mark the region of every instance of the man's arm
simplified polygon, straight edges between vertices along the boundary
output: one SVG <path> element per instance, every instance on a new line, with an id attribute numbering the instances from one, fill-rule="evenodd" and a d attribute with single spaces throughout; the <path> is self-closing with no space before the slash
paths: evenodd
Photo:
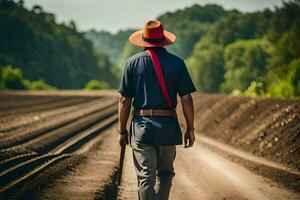
<path id="1" fill-rule="evenodd" d="M 181 97 L 181 99 L 182 107 L 184 115 L 186 121 L 187 129 L 184 136 L 184 142 L 185 148 L 194 146 L 193 145 L 195 140 L 194 129 L 194 111 L 193 100 L 191 94 L 188 94 Z"/>
<path id="2" fill-rule="evenodd" d="M 119 100 L 118 109 L 119 128 L 119 131 L 122 132 L 126 130 L 127 122 L 130 114 L 131 108 L 132 98 L 128 97 L 125 97 L 121 96 Z M 128 144 L 128 134 L 124 134 L 126 135 L 120 135 L 119 138 L 119 143 L 121 146 L 127 144 Z"/>

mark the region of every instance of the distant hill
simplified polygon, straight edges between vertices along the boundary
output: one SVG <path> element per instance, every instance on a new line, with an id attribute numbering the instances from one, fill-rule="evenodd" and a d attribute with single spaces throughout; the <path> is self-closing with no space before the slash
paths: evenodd
<path id="1" fill-rule="evenodd" d="M 165 28 L 176 34 L 177 38 L 176 43 L 168 48 L 172 52 L 184 58 L 186 58 L 191 55 L 192 50 L 195 43 L 208 31 L 209 27 L 221 17 L 228 15 L 232 11 L 225 11 L 222 7 L 215 5 L 207 5 L 205 6 L 195 5 L 190 7 L 172 12 L 168 12 L 158 17 L 159 20 L 161 20 Z M 143 48 L 137 48 L 127 42 L 130 34 L 136 30 L 131 30 L 121 31 L 115 34 L 110 33 L 105 31 L 98 31 L 92 30 L 85 33 L 86 38 L 90 39 L 93 43 L 94 47 L 100 52 L 103 52 L 109 55 L 111 61 L 115 63 L 121 68 L 127 58 L 138 51 L 139 51 Z"/>
<path id="2" fill-rule="evenodd" d="M 23 7 L 23 1 L 16 2 L 11 0 L 3 0 L 0 5 L 0 66 L 11 65 L 21 69 L 25 78 L 32 80 L 42 79 L 48 83 L 58 88 L 83 88 L 86 83 L 92 79 L 96 79 L 107 82 L 112 86 L 116 86 L 118 81 L 117 77 L 113 73 L 113 68 L 105 54 L 95 52 L 93 47 L 90 41 L 84 38 L 83 33 L 78 32 L 74 21 L 67 24 L 57 24 L 53 14 L 45 12 L 40 6 L 34 6 L 31 11 Z"/>
<path id="3" fill-rule="evenodd" d="M 158 17 L 158 18 L 163 24 L 166 29 L 176 34 L 177 39 L 175 43 L 168 48 L 169 50 L 183 58 L 188 58 L 191 54 L 195 43 L 201 39 L 207 32 L 212 25 L 221 18 L 230 14 L 238 11 L 225 11 L 221 6 L 215 5 L 207 5 L 203 6 L 197 5 L 192 6 L 172 12 L 168 12 Z"/>
<path id="4" fill-rule="evenodd" d="M 213 5 L 195 5 L 172 12 L 168 12 L 158 17 L 166 29 L 176 34 L 177 38 L 175 44 L 165 47 L 171 52 L 185 59 L 197 89 L 202 92 L 213 93 L 226 93 L 263 96 L 268 97 L 300 97 L 300 62 L 300 0 L 290 0 L 274 10 L 265 9 L 265 10 L 248 13 L 244 13 L 236 10 L 224 10 L 221 6 Z M 94 45 L 98 50 L 109 54 L 113 61 L 117 65 L 122 68 L 129 57 L 142 49 L 132 45 L 126 40 L 132 31 L 125 31 L 114 35 L 104 32 L 97 32 L 92 39 Z M 87 36 L 92 35 L 92 33 L 88 33 Z M 117 40 L 118 45 L 114 44 Z"/>
<path id="5" fill-rule="evenodd" d="M 171 52 L 184 59 L 198 91 L 208 93 L 224 93 L 238 95 L 293 98 L 300 96 L 300 0 L 289 0 L 273 10 L 268 9 L 246 13 L 235 10 L 226 10 L 216 5 L 196 5 L 157 16 L 166 29 L 176 34 L 177 40 L 173 45 L 165 47 Z M 0 6 L 0 65 L 11 64 L 22 69 L 25 78 L 32 79 L 42 78 L 48 83 L 59 88 L 75 88 L 82 87 L 89 79 L 96 79 L 107 82 L 113 87 L 117 87 L 119 73 L 128 58 L 143 49 L 132 45 L 128 42 L 128 37 L 135 30 L 124 30 L 114 34 L 104 31 L 98 31 L 92 30 L 85 33 L 78 32 L 74 21 L 67 24 L 57 24 L 53 15 L 44 11 L 38 6 L 29 11 L 24 8 L 21 1 L 14 3 L 10 0 L 6 0 Z"/>
<path id="6" fill-rule="evenodd" d="M 86 38 L 92 41 L 95 48 L 98 52 L 100 52 L 104 53 L 108 55 L 111 62 L 116 63 L 119 57 L 122 52 L 126 42 L 127 42 L 128 38 L 128 36 L 135 30 L 129 30 L 119 31 L 118 33 L 114 34 L 111 33 L 106 31 L 101 31 L 91 30 L 87 32 L 86 31 L 85 36 Z"/>
<path id="7" fill-rule="evenodd" d="M 277 8 L 273 11 L 268 9 L 251 13 L 233 13 L 221 18 L 212 25 L 203 37 L 194 44 L 192 55 L 186 60 L 194 81 L 199 91 L 206 92 L 220 92 L 238 94 L 254 95 L 269 97 L 300 97 L 300 46 L 298 45 L 300 41 L 300 0 L 294 0 L 283 3 L 283 6 Z"/>

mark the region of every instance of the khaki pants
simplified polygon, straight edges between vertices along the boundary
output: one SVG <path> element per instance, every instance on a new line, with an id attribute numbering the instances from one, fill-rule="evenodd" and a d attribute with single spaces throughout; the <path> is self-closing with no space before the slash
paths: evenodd
<path id="1" fill-rule="evenodd" d="M 138 181 L 138 194 L 139 200 L 167 200 L 169 196 L 170 189 L 172 184 L 172 180 L 175 174 L 174 172 L 173 163 L 175 159 L 176 151 L 176 146 L 161 146 L 157 147 L 139 143 L 135 138 L 133 134 L 131 138 L 131 143 L 133 155 L 133 159 Z"/>

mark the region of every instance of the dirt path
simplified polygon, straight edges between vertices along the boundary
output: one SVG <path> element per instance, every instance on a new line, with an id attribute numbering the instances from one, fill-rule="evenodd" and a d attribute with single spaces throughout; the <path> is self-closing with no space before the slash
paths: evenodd
<path id="1" fill-rule="evenodd" d="M 175 200 L 247 200 L 295 200 L 300 199 L 299 194 L 289 190 L 276 183 L 272 182 L 254 174 L 238 164 L 234 163 L 215 153 L 198 143 L 191 149 L 184 149 L 181 147 L 177 147 L 177 157 L 175 163 L 175 169 L 176 175 L 174 179 L 170 199 Z M 136 199 L 135 195 L 133 191 L 136 190 L 136 179 L 132 163 L 131 153 L 128 149 L 124 170 L 124 174 L 120 194 L 120 199 Z"/>
<path id="2" fill-rule="evenodd" d="M 39 182 L 46 182 L 41 179 L 48 179 L 46 185 L 41 185 L 39 189 L 29 192 L 27 191 L 32 189 L 27 187 L 25 194 L 19 194 L 24 199 L 47 199 L 54 200 L 58 199 L 63 200 L 67 200 L 74 199 L 78 200 L 93 199 L 101 199 L 102 194 L 107 184 L 110 184 L 112 175 L 113 175 L 118 164 L 119 148 L 118 144 L 116 143 L 117 139 L 117 134 L 111 134 L 117 128 L 114 125 L 113 127 L 105 131 L 91 142 L 81 148 L 81 155 L 79 155 L 80 162 L 75 162 L 75 165 L 69 164 L 68 169 L 66 170 L 58 176 L 54 173 L 48 172 L 48 178 L 39 178 Z M 36 185 L 32 187 L 36 189 Z"/>
<path id="3" fill-rule="evenodd" d="M 121 182 L 121 186 L 119 188 L 119 196 L 118 200 L 133 200 L 138 198 L 137 195 L 136 189 L 137 181 L 135 171 L 133 165 L 132 152 L 130 147 L 128 146 L 127 145 L 126 151 L 124 165 L 123 169 L 123 173 Z"/>

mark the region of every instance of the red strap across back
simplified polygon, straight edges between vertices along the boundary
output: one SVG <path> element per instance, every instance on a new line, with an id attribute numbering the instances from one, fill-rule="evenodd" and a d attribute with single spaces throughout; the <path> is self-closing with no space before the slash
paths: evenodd
<path id="1" fill-rule="evenodd" d="M 165 100 L 165 101 L 170 109 L 172 109 L 172 104 L 168 91 L 162 70 L 160 62 L 158 57 L 157 54 L 154 49 L 148 49 L 146 52 L 150 57 L 152 61 L 154 68 L 155 71 L 159 82 L 160 88 L 162 92 L 163 96 Z"/>

